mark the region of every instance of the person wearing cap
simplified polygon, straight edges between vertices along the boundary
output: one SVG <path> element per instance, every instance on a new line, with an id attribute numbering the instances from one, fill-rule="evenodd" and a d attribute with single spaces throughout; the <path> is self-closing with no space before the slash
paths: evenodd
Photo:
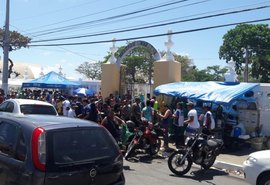
<path id="1" fill-rule="evenodd" d="M 185 130 L 185 134 L 183 135 L 187 136 L 191 135 L 197 132 L 200 127 L 200 125 L 198 119 L 197 111 L 194 108 L 194 104 L 192 102 L 188 102 L 187 105 L 188 111 L 189 109 L 188 115 L 188 119 L 183 122 L 186 124 L 187 124 L 187 126 Z"/>

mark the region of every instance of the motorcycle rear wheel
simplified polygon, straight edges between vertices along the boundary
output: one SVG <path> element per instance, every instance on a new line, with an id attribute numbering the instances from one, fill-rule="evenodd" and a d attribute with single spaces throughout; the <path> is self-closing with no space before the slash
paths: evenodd
<path id="1" fill-rule="evenodd" d="M 156 155 L 159 151 L 161 146 L 161 139 L 159 138 L 157 138 L 155 142 L 155 143 L 150 145 L 149 152 L 150 156 Z"/>
<path id="2" fill-rule="evenodd" d="M 181 176 L 187 173 L 190 169 L 192 165 L 192 159 L 190 155 L 187 155 L 183 162 L 181 163 L 182 158 L 183 158 L 186 153 L 186 151 L 184 150 L 177 150 L 179 151 L 174 151 L 169 157 L 168 162 L 168 166 L 171 171 L 172 172 L 178 176 Z"/>
<path id="3" fill-rule="evenodd" d="M 204 161 L 201 165 L 203 169 L 208 170 L 214 163 L 216 159 L 216 156 L 214 155 L 212 155 L 210 159 L 208 160 L 210 161 L 205 162 Z"/>

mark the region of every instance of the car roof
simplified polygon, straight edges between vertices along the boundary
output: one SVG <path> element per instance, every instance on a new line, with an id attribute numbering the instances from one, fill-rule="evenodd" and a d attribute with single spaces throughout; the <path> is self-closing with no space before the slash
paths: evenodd
<path id="1" fill-rule="evenodd" d="M 94 122 L 77 118 L 72 118 L 63 116 L 49 115 L 32 115 L 16 114 L 12 115 L 4 113 L 0 113 L 0 116 L 7 119 L 15 121 L 21 125 L 23 126 L 24 125 L 28 127 L 34 127 L 32 128 L 42 127 L 46 129 L 68 128 L 71 127 L 100 127 L 100 125 Z"/>
<path id="2" fill-rule="evenodd" d="M 52 104 L 50 104 L 50 103 L 38 100 L 28 99 L 9 99 L 5 101 L 9 101 L 14 102 L 21 105 L 24 104 L 34 104 L 43 105 L 52 106 Z"/>

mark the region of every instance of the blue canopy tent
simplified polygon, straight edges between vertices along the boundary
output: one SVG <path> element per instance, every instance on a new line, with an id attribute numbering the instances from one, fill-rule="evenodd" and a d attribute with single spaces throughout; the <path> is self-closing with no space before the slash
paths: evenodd
<path id="1" fill-rule="evenodd" d="M 209 81 L 207 82 L 178 82 L 170 83 L 158 86 L 154 90 L 154 95 L 161 95 L 161 94 L 170 96 L 179 97 L 184 97 L 193 100 L 199 100 L 217 103 L 223 104 L 227 104 L 231 103 L 235 100 L 243 97 L 245 93 L 260 85 L 257 83 L 245 83 L 223 82 L 217 82 Z"/>
<path id="2" fill-rule="evenodd" d="M 80 86 L 80 84 L 70 81 L 57 73 L 53 71 L 52 71 L 47 74 L 43 76 L 38 78 L 31 81 L 22 83 L 22 88 L 30 88 L 34 87 L 39 88 L 58 89 L 72 88 Z"/>

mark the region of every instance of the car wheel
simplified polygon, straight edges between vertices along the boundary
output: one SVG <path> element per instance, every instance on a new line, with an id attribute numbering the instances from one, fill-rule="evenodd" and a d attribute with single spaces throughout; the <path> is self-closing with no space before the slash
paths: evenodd
<path id="1" fill-rule="evenodd" d="M 263 177 L 262 175 L 258 182 L 258 185 L 270 185 L 270 172 L 266 172 L 268 173 L 263 174 Z"/>

